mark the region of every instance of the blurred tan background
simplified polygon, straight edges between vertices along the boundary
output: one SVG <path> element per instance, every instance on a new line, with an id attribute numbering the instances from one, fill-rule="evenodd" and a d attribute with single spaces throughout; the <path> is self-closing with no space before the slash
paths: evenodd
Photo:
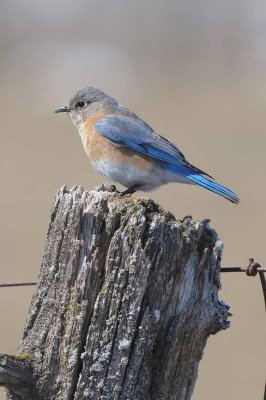
<path id="1" fill-rule="evenodd" d="M 210 218 L 224 244 L 223 265 L 245 265 L 249 257 L 254 257 L 260 262 L 266 264 L 265 234 L 266 222 L 265 218 L 266 190 L 265 178 L 266 114 L 266 3 L 258 0 L 227 1 L 134 1 L 48 0 L 44 1 L 28 0 L 3 0 L 0 6 L 0 76 L 1 84 L 0 107 L 0 176 L 1 262 L 0 281 L 36 279 L 40 265 L 51 205 L 56 191 L 63 183 L 69 186 L 81 184 L 90 190 L 103 179 L 94 172 L 83 151 L 79 137 L 67 116 L 52 114 L 55 108 L 64 104 L 77 88 L 88 84 L 101 88 L 135 111 L 157 130 L 177 144 L 189 160 L 238 193 L 242 204 L 236 206 L 204 190 L 189 186 L 168 185 L 150 195 L 179 218 L 189 214 L 199 219 Z M 210 338 L 201 363 L 193 400 L 223 399 L 262 400 L 264 387 L 266 351 L 265 346 L 265 315 L 259 278 L 248 278 L 241 274 L 222 275 L 223 288 L 219 297 L 231 305 L 233 315 L 230 329 Z M 21 336 L 33 288 L 2 288 L 0 292 L 0 352 L 15 353 Z"/>

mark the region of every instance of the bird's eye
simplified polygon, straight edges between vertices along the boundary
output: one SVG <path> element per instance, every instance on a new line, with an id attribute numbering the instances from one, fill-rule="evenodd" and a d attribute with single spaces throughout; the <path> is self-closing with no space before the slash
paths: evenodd
<path id="1" fill-rule="evenodd" d="M 86 107 L 87 103 L 86 102 L 81 100 L 82 101 L 78 101 L 76 104 L 76 108 L 80 109 L 84 109 Z"/>

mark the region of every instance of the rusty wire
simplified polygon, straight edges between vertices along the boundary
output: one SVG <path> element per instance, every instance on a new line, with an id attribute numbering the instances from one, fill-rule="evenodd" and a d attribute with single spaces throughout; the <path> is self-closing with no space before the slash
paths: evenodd
<path id="1" fill-rule="evenodd" d="M 266 311 L 266 282 L 264 272 L 266 272 L 266 268 L 262 267 L 259 263 L 255 262 L 253 258 L 251 258 L 250 257 L 248 266 L 244 268 L 242 267 L 221 267 L 221 272 L 245 272 L 247 276 L 255 277 L 258 273 L 259 275 L 263 293 L 265 308 Z"/>
<path id="2" fill-rule="evenodd" d="M 29 286 L 36 285 L 37 283 L 37 281 L 8 281 L 6 282 L 0 282 L 0 287 L 5 287 L 22 286 Z"/>

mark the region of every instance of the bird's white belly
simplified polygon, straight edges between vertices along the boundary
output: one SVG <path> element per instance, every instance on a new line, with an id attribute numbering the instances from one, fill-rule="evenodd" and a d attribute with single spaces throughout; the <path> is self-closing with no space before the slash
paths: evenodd
<path id="1" fill-rule="evenodd" d="M 187 179 L 180 176 L 170 171 L 163 169 L 161 165 L 156 161 L 151 162 L 151 170 L 142 170 L 137 167 L 133 165 L 123 163 L 119 163 L 108 159 L 102 159 L 100 160 L 91 160 L 92 164 L 96 170 L 106 178 L 112 181 L 117 182 L 124 186 L 128 188 L 136 184 L 143 184 L 140 190 L 147 191 L 152 190 L 161 185 L 171 182 L 190 183 Z"/>

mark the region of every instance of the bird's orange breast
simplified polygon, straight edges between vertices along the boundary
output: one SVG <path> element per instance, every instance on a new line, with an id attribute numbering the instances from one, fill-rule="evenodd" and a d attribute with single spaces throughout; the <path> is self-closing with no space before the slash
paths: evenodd
<path id="1" fill-rule="evenodd" d="M 143 155 L 131 150 L 121 146 L 117 146 L 113 144 L 107 139 L 101 135 L 95 130 L 93 125 L 99 118 L 105 115 L 101 112 L 97 112 L 88 119 L 83 122 L 81 126 L 81 135 L 84 148 L 86 153 L 91 161 L 97 161 L 101 159 L 108 159 L 118 163 L 122 166 L 126 166 L 128 164 L 133 165 L 138 168 L 144 171 L 150 170 L 152 166 L 151 159 Z"/>

